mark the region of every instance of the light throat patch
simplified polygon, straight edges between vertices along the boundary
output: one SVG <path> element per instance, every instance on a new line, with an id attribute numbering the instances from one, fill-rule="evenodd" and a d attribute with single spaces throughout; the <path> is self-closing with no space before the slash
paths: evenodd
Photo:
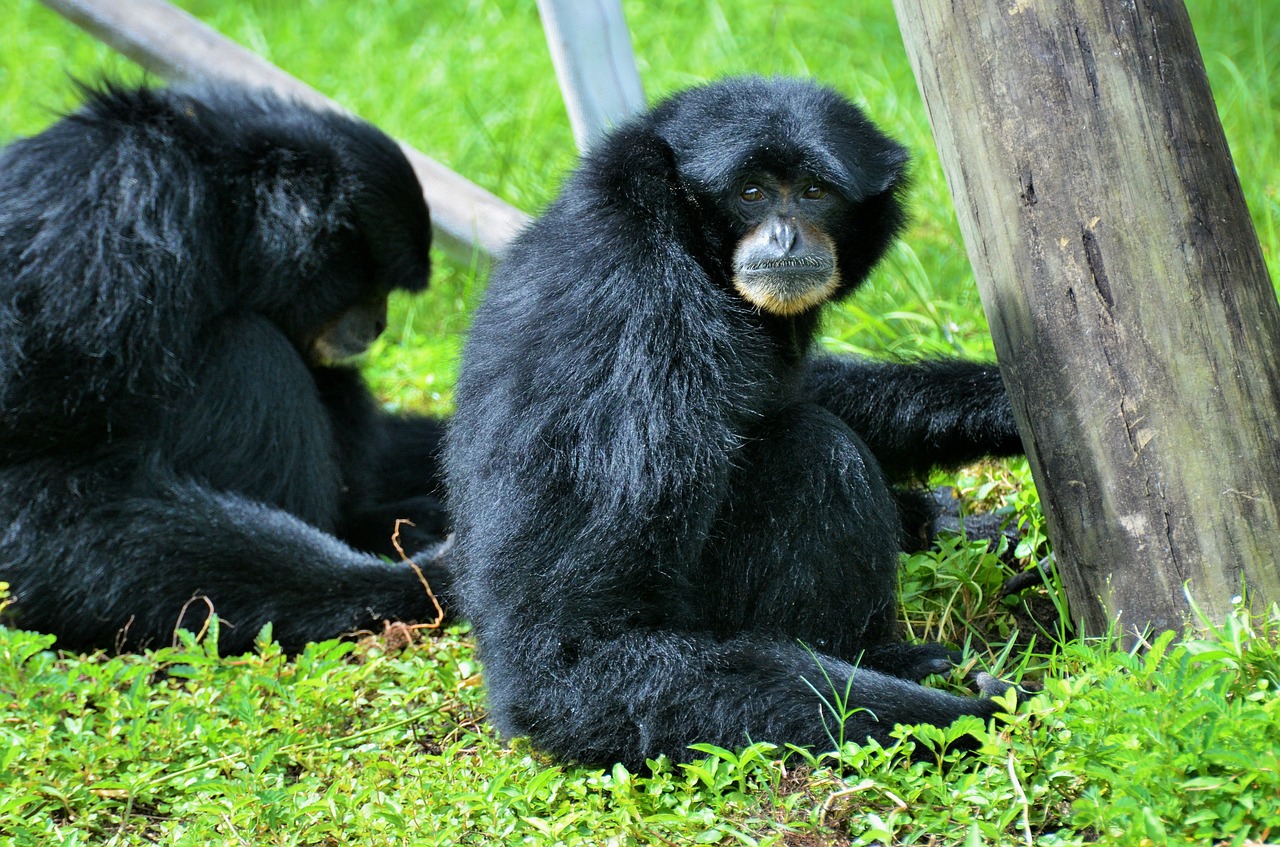
<path id="1" fill-rule="evenodd" d="M 736 274 L 733 279 L 734 288 L 746 301 L 764 312 L 784 317 L 793 317 L 817 307 L 828 301 L 839 288 L 840 278 L 838 268 L 833 267 L 830 273 L 822 278 L 807 274 L 812 279 L 798 285 L 794 274 L 777 274 L 759 270 Z"/>

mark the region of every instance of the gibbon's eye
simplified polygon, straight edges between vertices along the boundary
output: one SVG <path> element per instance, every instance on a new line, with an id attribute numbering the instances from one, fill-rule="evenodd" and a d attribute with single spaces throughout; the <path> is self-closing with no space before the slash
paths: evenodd
<path id="1" fill-rule="evenodd" d="M 809 185 L 803 192 L 802 197 L 807 200 L 821 200 L 827 195 L 827 189 L 819 184 L 815 183 Z"/>
<path id="2" fill-rule="evenodd" d="M 750 203 L 758 202 L 765 199 L 765 194 L 761 188 L 753 184 L 748 184 L 741 189 L 740 198 L 744 201 Z"/>

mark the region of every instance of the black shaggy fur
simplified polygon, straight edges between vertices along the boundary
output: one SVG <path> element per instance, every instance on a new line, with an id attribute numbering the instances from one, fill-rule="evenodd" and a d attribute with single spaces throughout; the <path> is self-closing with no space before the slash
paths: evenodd
<path id="1" fill-rule="evenodd" d="M 445 460 L 456 527 L 455 565 L 484 659 L 493 721 L 507 735 L 526 735 L 554 754 L 593 764 L 621 761 L 633 767 L 660 753 L 686 760 L 695 741 L 734 747 L 751 740 L 828 748 L 836 737 L 886 739 L 895 722 L 947 723 L 962 715 L 991 716 L 994 703 L 923 688 L 917 681 L 950 665 L 943 646 L 901 644 L 895 622 L 896 559 L 904 541 L 899 499 L 890 485 L 928 467 L 1021 449 L 997 369 L 964 361 L 891 364 L 810 356 L 817 310 L 790 319 L 763 314 L 734 294 L 728 270 L 738 232 L 727 206 L 750 171 L 817 177 L 851 205 L 835 237 L 844 296 L 860 283 L 896 235 L 903 221 L 899 195 L 906 154 L 836 92 L 806 82 L 747 78 L 687 91 L 616 131 L 590 153 L 547 213 L 521 236 L 491 282 L 467 345 Z M 819 703 L 847 691 L 851 713 L 843 727 Z"/>
<path id="2" fill-rule="evenodd" d="M 394 420 L 378 411 L 355 369 L 314 365 L 306 352 L 313 336 L 355 304 L 397 289 L 419 290 L 428 278 L 429 216 L 415 175 L 394 142 L 366 123 L 243 90 L 106 89 L 89 92 L 83 109 L 0 153 L 0 577 L 13 589 L 12 623 L 54 633 L 64 648 L 132 648 L 168 644 L 178 623 L 199 630 L 212 606 L 221 620 L 221 648 L 242 652 L 266 622 L 289 650 L 388 618 L 430 619 L 435 613 L 413 569 L 352 548 L 389 554 L 395 518 L 413 518 L 421 534 L 406 536 L 406 544 L 424 546 L 445 529 L 434 467 L 442 430 L 434 419 Z M 447 590 L 444 571 L 430 563 L 425 573 L 437 590 Z M 412 480 L 400 470 L 406 464 L 421 470 Z"/>

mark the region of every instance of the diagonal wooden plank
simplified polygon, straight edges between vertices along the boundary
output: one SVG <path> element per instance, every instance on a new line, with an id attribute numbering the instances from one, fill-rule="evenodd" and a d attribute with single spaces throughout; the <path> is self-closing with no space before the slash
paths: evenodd
<path id="1" fill-rule="evenodd" d="M 165 0 L 41 0 L 44 4 L 154 73 L 173 80 L 223 79 L 249 85 L 269 88 L 306 103 L 342 110 L 339 104 Z M 478 253 L 487 259 L 500 254 L 507 243 L 529 220 L 527 215 L 412 147 L 400 143 L 420 179 L 430 209 L 436 245 L 455 258 L 468 263 Z"/>

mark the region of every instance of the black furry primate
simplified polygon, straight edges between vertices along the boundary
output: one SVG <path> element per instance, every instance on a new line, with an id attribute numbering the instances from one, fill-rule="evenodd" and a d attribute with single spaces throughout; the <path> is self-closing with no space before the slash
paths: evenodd
<path id="1" fill-rule="evenodd" d="M 435 419 L 394 419 L 377 409 L 358 372 L 338 362 L 365 349 L 385 327 L 388 292 L 423 288 L 429 275 L 429 218 L 417 179 L 396 143 L 363 121 L 233 87 L 183 90 L 109 87 L 87 92 L 84 108 L 0 153 L 0 579 L 12 585 L 11 623 L 57 634 L 61 648 L 133 648 L 169 644 L 179 623 L 198 631 L 212 609 L 219 616 L 222 652 L 244 651 L 267 621 L 286 650 L 393 618 L 430 621 L 435 610 L 413 568 L 371 554 L 396 555 L 390 540 L 398 517 L 415 521 L 403 544 L 413 554 L 439 540 L 445 528 L 435 466 L 442 429 Z M 427 554 L 418 561 L 437 594 L 449 591 L 443 565 Z"/>
<path id="2" fill-rule="evenodd" d="M 903 501 L 891 486 L 931 467 L 1021 451 L 1009 403 L 995 367 L 954 361 L 889 364 L 811 355 L 821 305 L 851 293 L 887 248 L 903 223 L 900 196 L 907 153 L 836 92 L 809 82 L 748 77 L 686 91 L 615 131 L 589 153 L 548 212 L 521 235 L 496 273 L 471 327 L 445 452 L 458 588 L 479 640 L 494 723 L 506 735 L 528 735 L 545 751 L 592 765 L 621 761 L 634 768 L 658 753 L 687 760 L 691 742 L 737 747 L 751 740 L 829 748 L 834 738 L 886 740 L 894 723 L 948 723 L 962 715 L 992 716 L 996 703 L 922 687 L 918 681 L 951 665 L 943 645 L 901 643 L 896 624 L 896 570 L 904 539 Z M 820 699 L 847 694 L 848 720 L 824 712 Z M 1004 684 L 982 675 L 984 694 L 1006 690 Z"/>

